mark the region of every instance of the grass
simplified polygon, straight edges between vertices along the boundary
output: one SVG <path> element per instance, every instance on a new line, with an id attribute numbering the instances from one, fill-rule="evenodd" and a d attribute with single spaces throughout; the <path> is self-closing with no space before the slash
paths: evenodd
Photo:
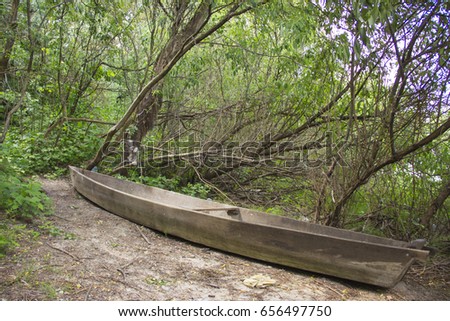
<path id="1" fill-rule="evenodd" d="M 153 277 L 149 276 L 145 278 L 145 282 L 150 285 L 163 286 L 167 285 L 171 282 L 170 281 L 162 279 L 160 279 Z"/>
<path id="2" fill-rule="evenodd" d="M 41 292 L 43 292 L 48 300 L 56 300 L 57 298 L 57 291 L 53 285 L 49 282 L 45 281 L 43 282 L 37 282 L 39 288 Z"/>
<path id="3" fill-rule="evenodd" d="M 30 242 L 36 241 L 39 236 L 40 236 L 40 232 L 33 229 L 27 224 L 8 218 L 5 213 L 0 212 L 0 259 L 4 259 L 13 253 L 14 249 L 20 246 L 21 243 Z"/>

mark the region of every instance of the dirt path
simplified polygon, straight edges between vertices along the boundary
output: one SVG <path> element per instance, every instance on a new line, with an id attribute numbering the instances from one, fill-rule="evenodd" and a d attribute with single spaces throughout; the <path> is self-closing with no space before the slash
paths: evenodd
<path id="1" fill-rule="evenodd" d="M 12 259 L 0 261 L 0 300 L 446 300 L 445 295 L 417 282 L 409 275 L 393 289 L 385 290 L 296 270 L 291 270 L 224 253 L 167 236 L 142 227 L 104 211 L 79 196 L 72 188 L 69 181 L 42 179 L 43 186 L 55 204 L 55 214 L 49 219 L 55 236 L 40 236 L 38 241 L 22 247 Z M 256 274 L 264 274 L 277 281 L 275 285 L 265 288 L 250 288 L 243 284 L 243 280 Z"/>

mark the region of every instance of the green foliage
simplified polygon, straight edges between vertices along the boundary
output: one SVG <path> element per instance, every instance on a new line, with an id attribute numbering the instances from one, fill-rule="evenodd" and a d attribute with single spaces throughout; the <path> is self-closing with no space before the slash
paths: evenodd
<path id="1" fill-rule="evenodd" d="M 57 137 L 51 137 L 45 138 L 43 133 L 31 133 L 23 136 L 13 132 L 10 133 L 10 138 L 3 145 L 4 155 L 15 168 L 19 168 L 24 174 L 50 173 L 54 176 L 60 175 L 66 172 L 67 165 L 80 165 L 94 153 L 98 143 L 98 138 L 92 133 L 86 133 L 85 129 L 68 123 L 62 130 L 63 132 Z"/>
<path id="2" fill-rule="evenodd" d="M 16 99 L 16 97 L 17 93 L 13 91 L 9 90 L 5 91 L 0 91 L 0 103 L 1 101 L 0 105 L 0 120 L 5 119 L 8 111 L 7 105 L 12 106 Z"/>
<path id="3" fill-rule="evenodd" d="M 34 218 L 50 213 L 50 200 L 42 190 L 40 184 L 24 177 L 12 168 L 7 159 L 0 156 L 0 210 L 3 210 L 11 217 L 22 220 L 30 221 Z"/>
<path id="4" fill-rule="evenodd" d="M 55 288 L 50 282 L 46 282 L 38 281 L 37 284 L 42 292 L 44 292 L 48 300 L 56 300 L 58 296 L 57 297 L 57 292 Z"/>
<path id="5" fill-rule="evenodd" d="M 20 223 L 14 220 L 7 218 L 5 214 L 0 211 L 0 259 L 6 256 L 17 247 L 25 240 L 34 240 L 41 234 L 34 230 L 29 228 L 26 224 Z"/>
<path id="6" fill-rule="evenodd" d="M 208 198 L 210 193 L 210 189 L 207 185 L 200 183 L 188 183 L 184 185 L 181 183 L 179 178 L 168 178 L 164 176 L 160 175 L 155 177 L 147 176 L 142 176 L 134 174 L 127 178 L 119 175 L 116 177 L 123 179 L 128 179 L 139 183 L 172 191 L 181 193 L 187 195 L 196 197 L 204 199 Z"/>
<path id="7" fill-rule="evenodd" d="M 0 225 L 0 259 L 6 256 L 7 253 L 12 249 L 18 245 L 16 238 L 18 238 L 14 230 L 13 232 L 5 222 L 1 222 Z"/>
<path id="8" fill-rule="evenodd" d="M 138 155 L 145 163 L 148 157 L 174 155 L 174 167 L 154 169 L 167 163 L 152 164 L 151 172 L 131 173 L 131 180 L 203 198 L 210 193 L 209 186 L 196 182 L 191 170 L 180 170 L 179 163 L 197 166 L 202 155 L 196 151 L 206 142 L 235 143 L 260 142 L 268 135 L 277 138 L 276 144 L 291 143 L 293 148 L 272 162 L 260 162 L 249 155 L 237 155 L 244 165 L 231 168 L 197 168 L 200 174 L 226 192 L 236 194 L 237 198 L 279 215 L 307 216 L 312 221 L 317 206 L 323 208 L 319 216 L 323 221 L 349 191 L 355 194 L 348 199 L 341 222 L 348 227 L 372 233 L 406 239 L 428 232 L 418 223 L 443 182 L 448 180 L 449 148 L 444 139 L 434 147 L 365 177 L 366 172 L 404 148 L 413 145 L 443 123 L 448 116 L 448 7 L 447 2 L 425 1 L 402 2 L 361 0 L 349 1 L 270 1 L 264 5 L 251 0 L 238 3 L 256 7 L 242 16 L 237 16 L 189 51 L 153 89 L 152 95 L 163 102 L 153 129 L 141 143 L 151 143 L 151 152 Z M 154 68 L 175 29 L 185 26 L 200 1 L 191 2 L 175 28 L 170 15 L 178 10 L 175 2 L 166 1 L 162 7 L 155 1 L 64 1 L 55 6 L 55 1 L 20 2 L 17 30 L 8 25 L 8 19 L 0 19 L 0 25 L 15 41 L 5 82 L 0 83 L 0 121 L 23 98 L 22 106 L 13 117 L 2 154 L 12 172 L 1 176 L 2 199 L 0 203 L 19 217 L 21 212 L 40 212 L 39 187 L 22 176 L 36 173 L 55 178 L 65 173 L 68 164 L 81 165 L 94 156 L 110 123 L 116 123 L 155 73 Z M 326 137 L 331 131 L 349 167 L 330 170 Z M 295 168 L 284 168 L 282 163 L 301 154 L 302 146 L 310 146 L 304 152 L 320 160 L 318 166 L 303 163 Z M 443 235 L 448 229 L 448 199 L 433 221 L 435 235 Z M 131 136 L 139 130 L 134 121 L 135 114 L 114 138 L 110 148 L 118 148 L 124 135 Z M 215 1 L 206 29 L 222 19 L 228 2 Z M 117 167 L 121 153 L 111 153 L 99 167 Z M 9 17 L 9 5 L 0 7 L 0 16 Z M 222 163 L 235 162 L 232 150 Z M 27 4 L 34 13 L 28 26 Z M 44 228 L 49 234 L 59 234 L 50 225 Z M 267 156 L 268 149 L 260 148 L 258 156 Z M 31 73 L 25 71 L 32 56 Z M 5 40 L 0 39 L 0 51 L 4 50 Z"/>
<path id="9" fill-rule="evenodd" d="M 147 276 L 144 281 L 148 284 L 150 285 L 154 285 L 159 287 L 163 286 L 168 285 L 171 281 L 163 279 L 159 279 L 151 276 Z"/>
<path id="10" fill-rule="evenodd" d="M 286 214 L 283 208 L 279 206 L 274 206 L 276 207 L 270 207 L 265 209 L 266 212 L 272 214 L 272 215 L 281 216 L 286 216 Z"/>
<path id="11" fill-rule="evenodd" d="M 44 220 L 38 227 L 39 231 L 47 235 L 53 236 L 54 237 L 61 236 L 66 240 L 74 240 L 76 237 L 76 235 L 72 233 L 68 233 L 63 231 L 57 227 L 52 223 L 46 220 Z"/>
<path id="12" fill-rule="evenodd" d="M 210 191 L 209 187 L 203 184 L 199 183 L 193 183 L 195 184 L 188 183 L 188 185 L 184 187 L 181 188 L 181 193 L 192 196 L 200 198 L 205 199 L 207 198 Z"/>
<path id="13" fill-rule="evenodd" d="M 168 178 L 164 176 L 160 176 L 154 177 L 145 176 L 133 177 L 132 175 L 131 179 L 134 181 L 139 182 L 143 184 L 168 190 L 173 191 L 178 191 L 179 187 L 178 187 L 180 183 L 178 178 Z"/>
<path id="14" fill-rule="evenodd" d="M 400 162 L 379 174 L 375 180 L 356 193 L 346 210 L 349 214 L 347 227 L 373 234 L 407 240 L 427 237 L 430 241 L 441 238 L 449 234 L 448 216 L 450 205 L 450 199 L 447 200 L 443 207 L 439 210 L 434 218 L 431 230 L 420 224 L 421 218 L 430 205 L 431 199 L 437 195 L 442 183 L 448 179 L 449 172 L 446 163 L 448 156 L 447 151 L 450 146 L 442 145 L 439 150 L 433 149 L 425 151 L 406 161 Z M 437 152 L 446 154 L 435 158 Z"/>

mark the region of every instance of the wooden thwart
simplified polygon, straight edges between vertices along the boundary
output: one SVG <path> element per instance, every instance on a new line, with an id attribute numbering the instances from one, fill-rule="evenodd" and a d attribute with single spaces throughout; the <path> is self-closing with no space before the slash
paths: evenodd
<path id="1" fill-rule="evenodd" d="M 238 207 L 218 207 L 214 208 L 195 208 L 191 210 L 198 211 L 207 211 L 205 212 L 214 211 L 226 211 L 228 215 L 239 215 L 240 213 L 240 211 Z"/>

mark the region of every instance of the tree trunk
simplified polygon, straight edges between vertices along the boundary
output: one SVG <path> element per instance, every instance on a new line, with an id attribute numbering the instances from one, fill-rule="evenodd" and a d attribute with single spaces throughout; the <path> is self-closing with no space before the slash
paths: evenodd
<path id="1" fill-rule="evenodd" d="M 3 85 L 6 80 L 6 77 L 8 70 L 11 53 L 15 42 L 15 37 L 14 33 L 17 28 L 17 21 L 18 11 L 20 0 L 12 0 L 11 7 L 11 14 L 10 19 L 8 23 L 7 30 L 8 28 L 10 33 L 7 37 L 4 49 L 2 54 L 0 58 L 0 88 L 3 88 Z"/>
<path id="2" fill-rule="evenodd" d="M 92 160 L 87 164 L 86 168 L 91 169 L 98 165 L 103 159 L 103 158 L 111 153 L 108 149 L 114 136 L 120 131 L 129 126 L 129 121 L 133 115 L 142 115 L 135 122 L 139 133 L 133 133 L 129 138 L 135 135 L 142 140 L 145 135 L 155 124 L 155 118 L 160 107 L 155 104 L 151 105 L 151 101 L 157 98 L 160 92 L 156 91 L 157 86 L 161 84 L 163 79 L 167 74 L 185 54 L 203 40 L 213 34 L 234 17 L 241 15 L 259 6 L 266 4 L 268 0 L 261 1 L 252 6 L 247 6 L 238 11 L 245 2 L 239 1 L 230 6 L 227 14 L 207 30 L 200 34 L 200 32 L 206 24 L 210 18 L 212 1 L 208 0 L 201 3 L 194 14 L 194 16 L 186 25 L 181 32 L 176 32 L 179 26 L 179 22 L 174 23 L 172 30 L 173 34 L 166 46 L 158 57 L 155 67 L 155 75 L 141 91 L 129 107 L 123 116 L 108 132 L 103 143 Z M 131 139 L 127 140 L 124 145 L 131 146 L 126 149 L 125 154 L 129 153 L 127 160 L 122 163 L 129 162 L 128 157 L 132 160 L 137 158 L 133 154 L 140 145 L 140 141 L 137 143 Z M 161 70 L 158 74 L 157 70 Z"/>
<path id="3" fill-rule="evenodd" d="M 446 199 L 449 197 L 450 193 L 450 178 L 446 183 L 444 182 L 440 189 L 438 194 L 436 198 L 433 199 L 426 213 L 425 212 L 421 219 L 421 224 L 429 228 L 430 227 L 430 223 L 432 219 L 440 208 L 442 207 Z"/>
<path id="4" fill-rule="evenodd" d="M 28 61 L 25 79 L 23 82 L 23 86 L 21 90 L 20 98 L 12 109 L 8 111 L 3 128 L 3 131 L 0 137 L 0 144 L 3 144 L 4 142 L 12 120 L 13 115 L 22 107 L 27 91 L 31 79 L 31 75 L 34 58 L 34 42 L 31 31 L 31 9 L 30 0 L 27 0 L 26 9 L 27 7 L 27 17 L 28 33 L 28 37 L 30 44 L 30 53 Z"/>
<path id="5" fill-rule="evenodd" d="M 180 30 L 180 22 L 187 9 L 187 5 L 180 4 L 177 9 L 177 14 L 172 27 L 172 35 L 168 42 L 159 55 L 156 62 L 154 70 L 154 74 L 160 74 L 191 39 L 195 38 L 205 25 L 209 19 L 211 14 L 211 5 L 210 1 L 203 1 L 199 6 L 190 21 Z M 139 161 L 138 156 L 142 141 L 146 135 L 154 126 L 156 122 L 156 118 L 162 104 L 162 96 L 161 92 L 163 83 L 162 81 L 150 91 L 140 103 L 136 110 L 136 118 L 134 123 L 136 130 L 130 134 L 126 134 L 124 138 L 125 139 L 123 165 L 137 165 Z"/>

